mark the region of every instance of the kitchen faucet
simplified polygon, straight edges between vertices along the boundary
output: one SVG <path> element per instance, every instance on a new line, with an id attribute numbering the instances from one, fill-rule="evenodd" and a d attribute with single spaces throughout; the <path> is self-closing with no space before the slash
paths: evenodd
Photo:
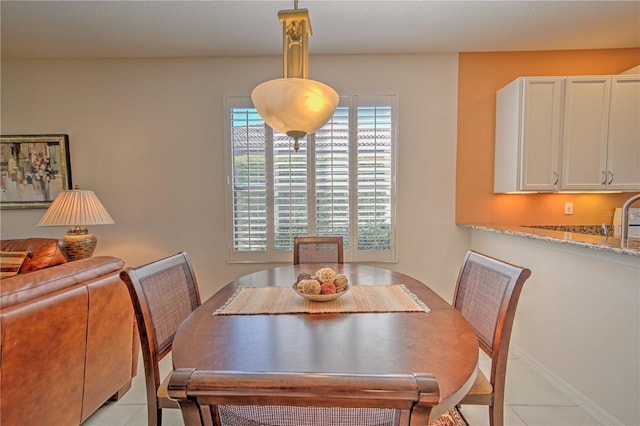
<path id="1" fill-rule="evenodd" d="M 627 200 L 624 204 L 622 208 L 621 217 L 621 239 L 623 245 L 625 240 L 628 238 L 629 218 L 629 210 L 631 205 L 635 202 L 640 200 L 640 194 L 636 194 Z"/>

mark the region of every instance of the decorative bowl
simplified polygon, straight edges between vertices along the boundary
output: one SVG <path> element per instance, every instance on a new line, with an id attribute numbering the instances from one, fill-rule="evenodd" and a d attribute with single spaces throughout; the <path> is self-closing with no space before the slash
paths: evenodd
<path id="1" fill-rule="evenodd" d="M 297 290 L 297 283 L 294 283 L 292 286 L 293 291 L 299 295 L 309 300 L 317 302 L 324 302 L 336 299 L 342 296 L 348 292 L 351 287 L 351 283 L 348 283 L 345 290 L 337 293 L 331 294 L 319 294 L 315 295 L 303 293 Z"/>

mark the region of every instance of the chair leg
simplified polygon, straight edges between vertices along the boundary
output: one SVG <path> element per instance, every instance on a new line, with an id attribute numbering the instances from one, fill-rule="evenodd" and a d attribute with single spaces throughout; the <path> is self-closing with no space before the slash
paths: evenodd
<path id="1" fill-rule="evenodd" d="M 489 406 L 489 426 L 504 426 L 504 395 L 502 392 L 499 396 L 494 393 L 493 400 L 493 404 Z"/>
<path id="2" fill-rule="evenodd" d="M 151 426 L 161 426 L 162 424 L 162 409 L 158 407 L 157 402 L 155 406 L 148 404 L 148 425 Z"/>
<path id="3" fill-rule="evenodd" d="M 489 426 L 504 426 L 504 380 L 500 381 L 500 383 L 493 384 L 493 394 L 491 397 L 491 405 L 489 405 Z"/>
<path id="4" fill-rule="evenodd" d="M 495 414 L 498 414 L 494 412 L 494 406 L 490 406 L 488 407 L 489 417 L 489 426 L 498 426 L 502 424 L 503 423 L 497 422 L 496 421 L 496 417 L 500 417 Z"/>

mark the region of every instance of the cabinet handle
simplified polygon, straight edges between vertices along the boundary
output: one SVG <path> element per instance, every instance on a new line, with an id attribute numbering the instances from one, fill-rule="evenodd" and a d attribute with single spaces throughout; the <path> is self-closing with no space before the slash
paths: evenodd
<path id="1" fill-rule="evenodd" d="M 604 185 L 607 183 L 607 172 L 603 171 L 601 172 L 602 174 L 602 179 L 601 184 Z"/>
<path id="2" fill-rule="evenodd" d="M 552 172 L 554 173 L 554 177 L 555 179 L 553 185 L 557 185 L 559 180 L 559 175 L 557 171 Z"/>
<path id="3" fill-rule="evenodd" d="M 610 178 L 608 182 L 606 183 L 610 185 L 613 181 L 614 177 L 614 175 L 612 171 L 609 171 L 608 173 L 610 176 Z"/>

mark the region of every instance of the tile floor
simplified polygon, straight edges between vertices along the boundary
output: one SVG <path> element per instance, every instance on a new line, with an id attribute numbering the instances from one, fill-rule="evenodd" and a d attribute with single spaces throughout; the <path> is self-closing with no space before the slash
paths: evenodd
<path id="1" fill-rule="evenodd" d="M 512 356 L 509 361 L 507 376 L 505 422 L 507 426 L 583 426 L 600 425 L 584 411 L 516 356 Z M 144 368 L 140 356 L 138 374 L 134 380 L 131 388 L 120 401 L 106 404 L 86 421 L 83 426 L 147 426 L 146 398 L 144 380 Z M 463 406 L 462 412 L 471 426 L 479 426 L 488 425 L 488 409 L 483 406 Z M 163 426 L 184 426 L 180 410 L 163 410 Z M 171 368 L 170 355 L 161 361 L 161 372 L 167 375 Z M 481 353 L 480 367 L 486 372 L 489 367 L 489 360 Z"/>

